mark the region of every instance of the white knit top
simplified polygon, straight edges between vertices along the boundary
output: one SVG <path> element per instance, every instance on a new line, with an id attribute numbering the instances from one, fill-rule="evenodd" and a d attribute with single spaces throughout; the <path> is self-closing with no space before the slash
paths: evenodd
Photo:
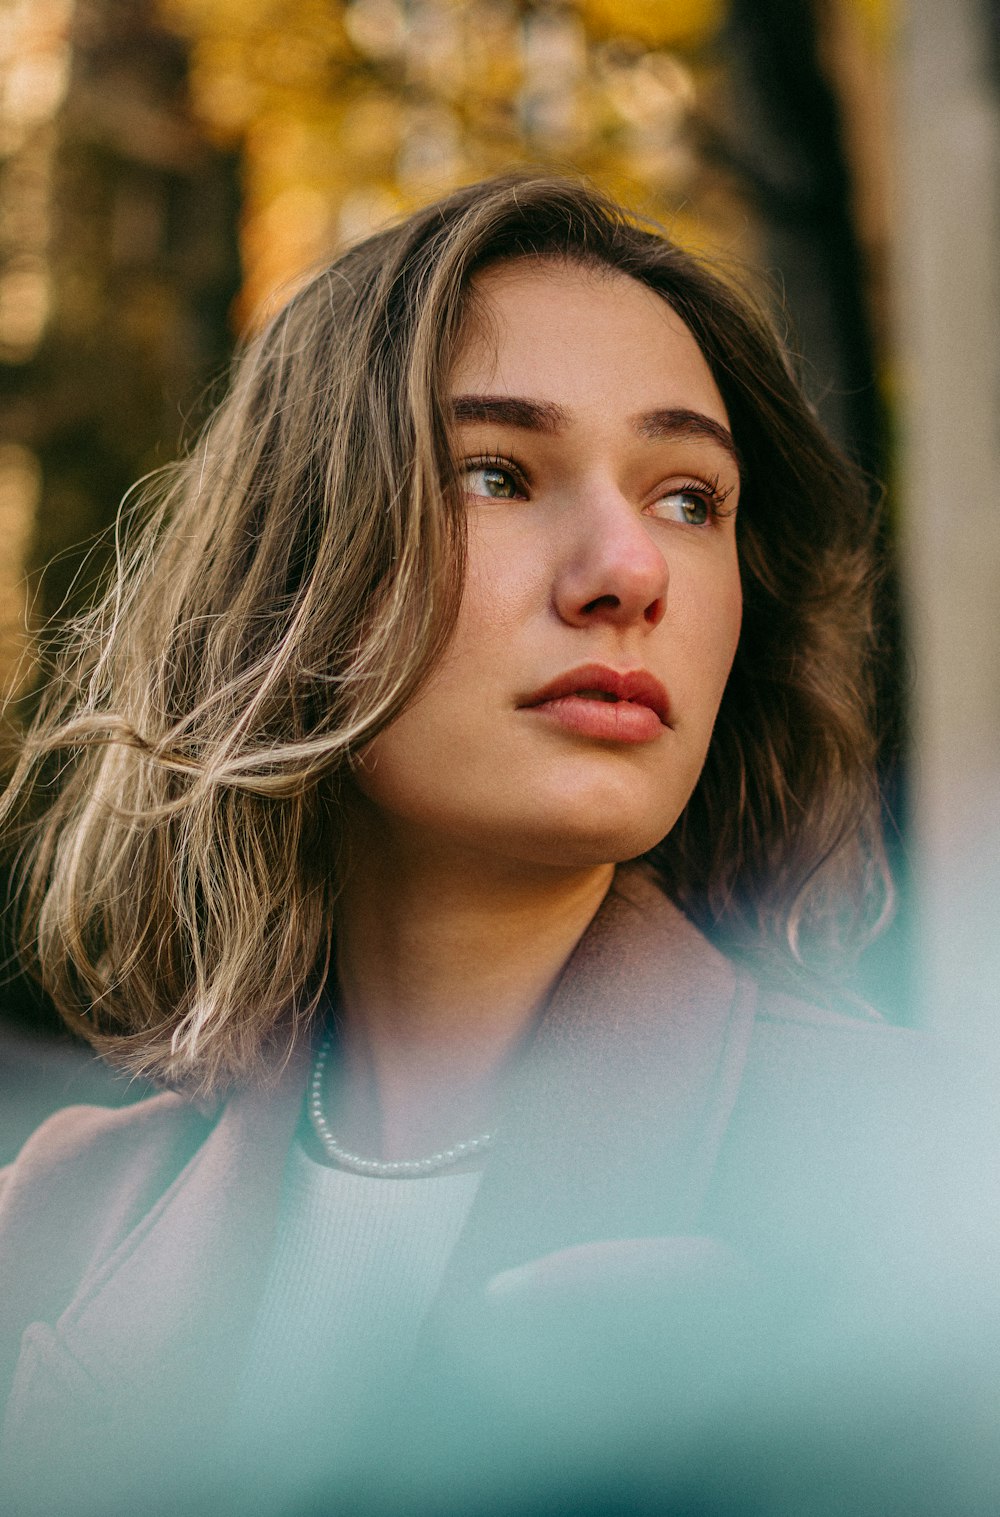
<path id="1" fill-rule="evenodd" d="M 291 1436 L 295 1442 L 310 1429 L 349 1433 L 391 1390 L 413 1350 L 422 1321 L 432 1301 L 480 1182 L 476 1171 L 403 1179 L 361 1176 L 313 1161 L 297 1141 L 291 1148 L 284 1181 L 277 1242 L 233 1414 L 238 1441 L 255 1447 Z"/>

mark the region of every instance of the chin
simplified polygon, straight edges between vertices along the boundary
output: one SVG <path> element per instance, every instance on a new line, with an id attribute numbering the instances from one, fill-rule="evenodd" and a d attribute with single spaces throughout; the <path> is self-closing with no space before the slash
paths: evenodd
<path id="1" fill-rule="evenodd" d="M 560 826 L 550 819 L 547 826 L 525 829 L 518 837 L 513 827 L 505 834 L 507 852 L 514 851 L 525 862 L 548 865 L 558 868 L 587 868 L 625 863 L 646 853 L 660 843 L 673 826 L 676 816 L 654 820 L 622 819 L 615 825 L 605 819 L 602 826 L 594 826 L 594 816 L 571 825 L 567 822 Z"/>
<path id="2" fill-rule="evenodd" d="M 615 782 L 561 787 L 553 794 L 536 794 L 531 814 L 524 817 L 520 828 L 512 817 L 508 835 L 517 831 L 533 840 L 536 848 L 548 851 L 553 861 L 575 866 L 620 863 L 637 858 L 657 846 L 672 829 L 686 805 L 698 776 L 692 777 L 691 786 L 674 784 L 649 784 L 633 775 L 615 777 Z"/>

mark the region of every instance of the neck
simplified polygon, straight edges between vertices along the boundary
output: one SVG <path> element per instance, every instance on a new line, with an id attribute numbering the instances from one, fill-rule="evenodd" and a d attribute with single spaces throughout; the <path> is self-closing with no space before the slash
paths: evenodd
<path id="1" fill-rule="evenodd" d="M 334 1124 L 344 1145 L 387 1158 L 417 1157 L 491 1126 L 503 1072 L 542 1010 L 567 959 L 600 905 L 613 877 L 613 865 L 573 870 L 499 868 L 484 874 L 482 861 L 397 846 L 360 849 L 338 907 L 337 934 L 343 1049 L 338 1086 L 332 1094 Z"/>

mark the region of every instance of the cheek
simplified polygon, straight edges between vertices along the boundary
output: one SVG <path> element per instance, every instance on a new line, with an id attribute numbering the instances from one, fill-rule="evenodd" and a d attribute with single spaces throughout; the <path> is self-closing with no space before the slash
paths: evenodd
<path id="1" fill-rule="evenodd" d="M 730 673 L 741 633 L 743 602 L 740 576 L 734 559 L 733 567 L 722 575 L 695 577 L 688 583 L 684 605 L 676 604 L 678 638 L 683 639 L 687 654 L 687 672 L 695 688 L 700 687 L 706 704 L 717 708 Z"/>
<path id="2" fill-rule="evenodd" d="M 422 779 L 418 745 L 420 723 L 414 720 L 415 708 L 411 707 L 359 753 L 352 779 L 355 789 L 379 810 L 392 813 L 398 810 L 409 790 L 420 786 Z"/>
<path id="3" fill-rule="evenodd" d="M 460 611 L 453 643 L 453 652 L 456 657 L 470 645 L 477 648 L 521 619 L 528 607 L 537 604 L 546 575 L 548 558 L 547 545 L 531 529 L 525 518 L 499 509 L 490 513 L 472 513 L 469 519 L 464 586 Z"/>
<path id="4" fill-rule="evenodd" d="M 356 788 L 382 811 L 415 821 L 435 812 L 443 795 L 452 796 L 455 775 L 483 746 L 482 709 L 510 660 L 511 629 L 517 618 L 518 597 L 511 587 L 492 575 L 480 556 L 469 563 L 458 617 L 448 646 L 425 688 L 391 725 L 361 752 L 355 778 Z"/>

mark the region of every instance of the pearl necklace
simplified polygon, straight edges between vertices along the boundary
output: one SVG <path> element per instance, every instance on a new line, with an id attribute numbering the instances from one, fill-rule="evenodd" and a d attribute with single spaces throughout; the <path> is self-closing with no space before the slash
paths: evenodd
<path id="1" fill-rule="evenodd" d="M 485 1151 L 495 1140 L 492 1132 L 479 1135 L 420 1159 L 385 1161 L 362 1157 L 343 1148 L 336 1140 L 326 1120 L 323 1108 L 323 1085 L 326 1067 L 333 1044 L 332 1035 L 328 1032 L 324 1037 L 316 1054 L 311 1077 L 308 1110 L 312 1126 L 328 1157 L 340 1167 L 358 1174 L 377 1177 L 409 1177 L 430 1174 L 455 1164 L 475 1153 Z"/>

